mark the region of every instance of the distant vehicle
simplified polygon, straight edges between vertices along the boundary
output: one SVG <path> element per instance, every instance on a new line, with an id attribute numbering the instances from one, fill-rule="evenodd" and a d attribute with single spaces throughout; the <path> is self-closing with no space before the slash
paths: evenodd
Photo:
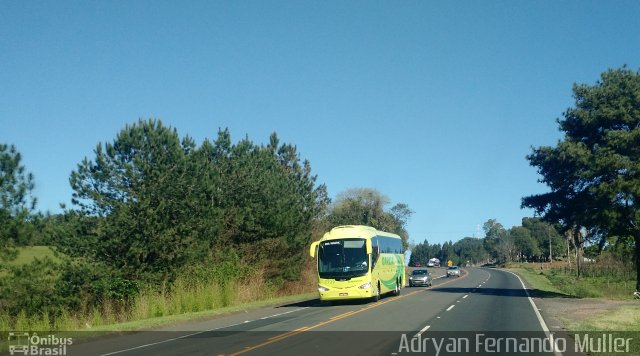
<path id="1" fill-rule="evenodd" d="M 426 269 L 415 269 L 417 270 L 413 270 L 411 275 L 409 278 L 409 286 L 411 287 L 419 285 L 427 286 L 431 286 L 432 284 L 432 278 L 430 272 Z"/>
<path id="2" fill-rule="evenodd" d="M 430 267 L 440 267 L 440 260 L 437 258 L 431 258 L 428 262 L 427 266 Z"/>
<path id="3" fill-rule="evenodd" d="M 458 267 L 459 266 L 449 266 L 447 270 L 447 277 L 453 276 L 460 277 L 460 271 Z"/>
<path id="4" fill-rule="evenodd" d="M 414 267 L 421 267 L 421 264 L 418 262 L 417 261 L 414 265 Z"/>

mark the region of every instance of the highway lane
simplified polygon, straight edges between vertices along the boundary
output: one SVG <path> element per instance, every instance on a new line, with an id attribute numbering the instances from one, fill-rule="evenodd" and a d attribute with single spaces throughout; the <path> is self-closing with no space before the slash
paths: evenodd
<path id="1" fill-rule="evenodd" d="M 79 344 L 69 348 L 68 354 L 125 355 L 281 355 L 334 354 L 339 355 L 360 354 L 389 355 L 406 353 L 407 348 L 402 348 L 402 337 L 453 337 L 458 336 L 472 339 L 478 333 L 500 334 L 518 332 L 545 336 L 543 326 L 518 278 L 506 272 L 492 269 L 464 268 L 462 277 L 441 278 L 434 280 L 433 287 L 404 288 L 400 297 L 389 296 L 377 302 L 349 302 L 334 306 L 315 300 L 233 314 L 218 318 L 172 326 L 156 332 L 144 332 Z"/>

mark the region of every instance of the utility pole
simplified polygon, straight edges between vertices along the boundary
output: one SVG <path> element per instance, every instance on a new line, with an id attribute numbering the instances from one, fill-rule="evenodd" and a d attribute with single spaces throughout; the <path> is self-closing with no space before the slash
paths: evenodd
<path id="1" fill-rule="evenodd" d="M 548 231 L 549 247 L 549 253 L 550 263 L 554 262 L 553 261 L 552 254 L 552 246 L 550 230 L 550 226 L 548 226 Z"/>
<path id="2" fill-rule="evenodd" d="M 569 266 L 570 269 L 571 267 L 570 248 L 570 239 L 566 232 L 565 235 L 567 243 L 567 258 Z"/>

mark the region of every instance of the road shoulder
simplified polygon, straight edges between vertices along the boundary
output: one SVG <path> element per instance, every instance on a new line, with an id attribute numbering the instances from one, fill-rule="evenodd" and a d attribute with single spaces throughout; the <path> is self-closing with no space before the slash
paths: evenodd
<path id="1" fill-rule="evenodd" d="M 534 301 L 551 331 L 560 331 L 564 330 L 577 331 L 600 329 L 601 330 L 614 329 L 623 325 L 613 320 L 607 325 L 597 321 L 608 319 L 615 319 L 611 316 L 626 314 L 640 315 L 640 304 L 636 301 L 628 301 L 610 300 L 599 298 L 577 298 L 561 294 L 554 287 L 546 288 L 537 282 L 532 283 L 531 277 L 524 273 L 519 273 L 518 269 L 507 269 L 517 274 L 522 278 Z M 627 328 L 639 330 L 640 326 L 640 316 L 634 320 L 627 320 Z"/>

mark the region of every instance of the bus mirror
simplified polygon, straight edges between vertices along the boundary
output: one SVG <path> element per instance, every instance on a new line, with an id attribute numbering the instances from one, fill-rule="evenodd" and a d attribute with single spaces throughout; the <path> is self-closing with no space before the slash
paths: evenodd
<path id="1" fill-rule="evenodd" d="M 366 250 L 367 254 L 371 254 L 373 252 L 372 243 L 371 245 L 371 240 L 367 240 L 366 243 Z"/>
<path id="2" fill-rule="evenodd" d="M 320 242 L 316 241 L 311 244 L 309 252 L 310 252 L 310 256 L 313 258 L 315 258 L 316 251 L 319 243 Z"/>

